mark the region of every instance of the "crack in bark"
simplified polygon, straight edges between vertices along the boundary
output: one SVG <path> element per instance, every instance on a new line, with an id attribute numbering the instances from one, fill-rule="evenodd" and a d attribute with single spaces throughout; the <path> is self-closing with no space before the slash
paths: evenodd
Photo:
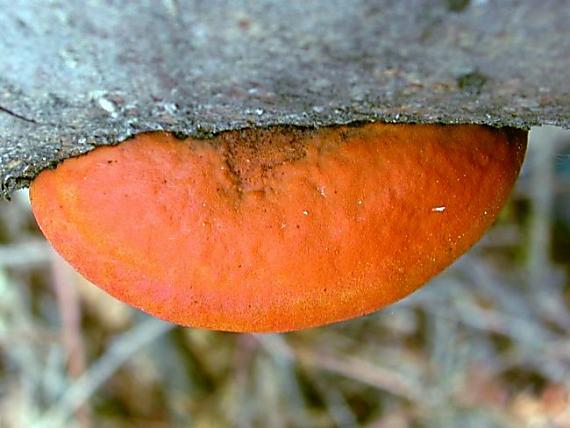
<path id="1" fill-rule="evenodd" d="M 6 113 L 7 114 L 13 117 L 29 123 L 37 124 L 41 124 L 40 123 L 33 119 L 26 117 L 15 112 L 7 108 L 0 105 L 0 112 Z"/>

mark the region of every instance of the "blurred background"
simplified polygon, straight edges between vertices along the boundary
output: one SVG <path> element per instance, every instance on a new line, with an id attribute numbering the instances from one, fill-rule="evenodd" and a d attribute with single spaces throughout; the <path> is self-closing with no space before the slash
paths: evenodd
<path id="1" fill-rule="evenodd" d="M 279 335 L 231 334 L 176 327 L 151 318 L 116 301 L 82 279 L 50 249 L 35 225 L 25 190 L 14 195 L 11 202 L 0 202 L 0 428 L 29 427 L 359 427 L 392 428 L 421 427 L 570 427 L 570 132 L 551 127 L 533 129 L 524 168 L 510 202 L 488 234 L 465 256 L 415 294 L 397 304 L 366 317 L 326 327 Z"/>

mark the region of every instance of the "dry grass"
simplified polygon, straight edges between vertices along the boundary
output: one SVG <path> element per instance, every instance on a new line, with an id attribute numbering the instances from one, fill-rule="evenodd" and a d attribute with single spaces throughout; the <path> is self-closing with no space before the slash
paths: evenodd
<path id="1" fill-rule="evenodd" d="M 533 133 L 526 165 L 513 199 L 491 231 L 472 251 L 419 292 L 404 301 L 370 316 L 328 327 L 281 335 L 240 335 L 179 328 L 157 321 L 112 300 L 77 276 L 50 249 L 38 233 L 31 217 L 25 191 L 0 206 L 0 427 L 282 427 L 371 427 L 382 428 L 427 427 L 570 427 L 570 282 L 570 133 L 554 129 L 544 129 Z"/>

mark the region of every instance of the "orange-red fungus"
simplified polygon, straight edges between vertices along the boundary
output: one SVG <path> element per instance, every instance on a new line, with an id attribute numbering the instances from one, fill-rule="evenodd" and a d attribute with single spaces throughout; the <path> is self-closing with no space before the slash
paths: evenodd
<path id="1" fill-rule="evenodd" d="M 285 331 L 317 326 L 366 314 L 409 295 L 472 246 L 491 224 L 507 198 L 522 164 L 527 132 L 470 125 L 451 126 L 370 124 L 361 126 L 340 126 L 313 130 L 286 127 L 226 132 L 210 139 L 178 139 L 167 133 L 146 133 L 112 147 L 100 147 L 86 155 L 64 161 L 56 169 L 43 171 L 30 185 L 34 215 L 49 241 L 81 274 L 117 298 L 158 317 L 182 325 L 232 331 L 257 332 Z"/>

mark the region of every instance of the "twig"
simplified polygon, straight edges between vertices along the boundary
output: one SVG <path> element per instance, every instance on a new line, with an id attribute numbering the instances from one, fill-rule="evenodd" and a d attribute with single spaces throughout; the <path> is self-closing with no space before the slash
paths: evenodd
<path id="1" fill-rule="evenodd" d="M 150 319 L 138 325 L 115 339 L 107 352 L 94 363 L 75 383 L 70 386 L 66 392 L 55 405 L 46 412 L 34 426 L 34 428 L 57 428 L 64 426 L 73 413 L 94 394 L 96 390 L 106 382 L 120 366 L 124 364 L 136 352 L 173 328 L 173 325 L 154 319 Z"/>
<path id="2" fill-rule="evenodd" d="M 11 268 L 30 268 L 30 266 L 42 264 L 48 264 L 51 260 L 51 253 L 49 244 L 44 240 L 31 240 L 27 242 L 16 243 L 8 245 L 0 246 L 0 267 Z"/>
<path id="3" fill-rule="evenodd" d="M 280 379 L 288 401 L 290 406 L 293 407 L 294 413 L 291 415 L 294 416 L 293 422 L 295 426 L 304 426 L 308 425 L 309 418 L 307 414 L 303 395 L 295 372 L 296 356 L 285 339 L 283 335 L 275 334 L 257 334 L 253 335 L 265 350 L 270 354 L 277 369 L 279 369 Z"/>
<path id="4" fill-rule="evenodd" d="M 529 257 L 530 285 L 535 287 L 542 286 L 547 277 L 550 263 L 551 224 L 553 200 L 553 184 L 554 180 L 553 173 L 553 162 L 555 154 L 555 141 L 549 138 L 542 138 L 546 141 L 536 141 L 536 145 L 531 145 L 534 153 L 528 158 L 531 162 L 531 173 L 530 190 L 532 206 L 532 215 L 530 228 Z"/>
<path id="5" fill-rule="evenodd" d="M 239 402 L 234 402 L 232 408 L 232 417 L 235 422 L 235 426 L 239 428 L 252 426 L 252 402 L 248 388 L 248 381 L 250 377 L 251 366 L 258 343 L 251 334 L 240 334 L 237 339 L 237 347 L 234 360 L 234 381 L 238 392 Z"/>
<path id="6" fill-rule="evenodd" d="M 350 407 L 342 393 L 338 388 L 332 387 L 325 383 L 321 376 L 316 373 L 312 373 L 312 383 L 315 388 L 321 397 L 326 408 L 335 425 L 341 428 L 358 426 L 357 420 L 355 415 L 352 411 Z"/>
<path id="7" fill-rule="evenodd" d="M 294 352 L 296 356 L 302 363 L 317 369 L 326 370 L 360 382 L 390 393 L 394 395 L 413 401 L 421 402 L 425 396 L 422 392 L 421 386 L 410 381 L 395 371 L 375 365 L 369 362 L 356 357 L 342 357 L 321 352 L 316 352 L 304 347 L 294 347 Z"/>
<path id="8" fill-rule="evenodd" d="M 72 379 L 77 379 L 84 373 L 86 364 L 84 344 L 82 339 L 81 324 L 81 306 L 74 285 L 70 280 L 71 268 L 54 252 L 52 252 L 52 270 L 53 286 L 55 291 L 58 308 L 61 319 L 61 338 L 67 359 L 67 365 L 69 374 Z M 77 408 L 77 417 L 79 424 L 82 428 L 87 428 L 91 427 L 90 409 L 87 402 Z"/>

